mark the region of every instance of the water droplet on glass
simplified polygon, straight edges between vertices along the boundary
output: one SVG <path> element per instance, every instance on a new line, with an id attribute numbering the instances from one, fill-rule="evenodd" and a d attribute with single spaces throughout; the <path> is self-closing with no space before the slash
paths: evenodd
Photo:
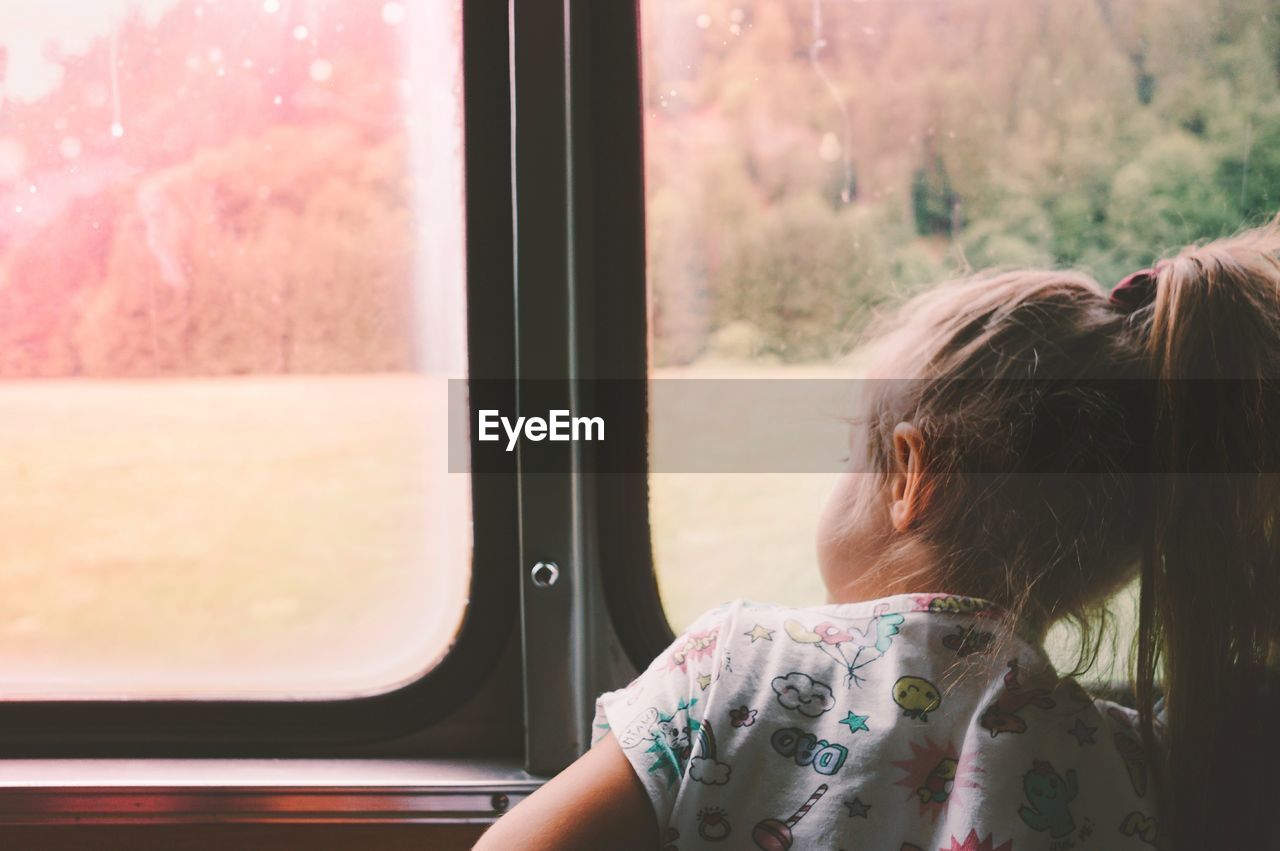
<path id="1" fill-rule="evenodd" d="M 734 23 L 729 26 L 730 33 L 736 36 L 741 34 L 741 27 L 738 23 Z"/>
<path id="2" fill-rule="evenodd" d="M 387 2 L 382 6 L 381 15 L 384 22 L 389 25 L 397 25 L 403 22 L 406 16 L 406 11 L 404 5 L 398 2 Z"/>
<path id="3" fill-rule="evenodd" d="M 268 14 L 273 14 L 279 11 L 281 7 L 280 6 L 279 0 L 264 0 L 263 5 L 263 11 Z"/>
<path id="4" fill-rule="evenodd" d="M 297 40 L 302 41 L 306 39 L 309 32 L 307 27 L 303 25 L 298 25 L 293 30 L 293 37 Z"/>
<path id="5" fill-rule="evenodd" d="M 124 128 L 120 122 L 113 122 L 110 129 L 111 135 L 116 138 L 121 138 L 124 134 Z"/>
<path id="6" fill-rule="evenodd" d="M 281 95 L 277 95 L 273 98 L 273 102 L 276 106 L 283 104 L 283 99 Z"/>
<path id="7" fill-rule="evenodd" d="M 23 211 L 23 207 L 20 205 L 16 205 L 14 209 L 15 209 L 15 213 L 21 214 Z"/>
<path id="8" fill-rule="evenodd" d="M 744 20 L 745 16 L 744 10 L 740 8 L 735 8 L 730 11 L 729 18 L 732 23 L 739 24 Z"/>
<path id="9" fill-rule="evenodd" d="M 711 15 L 704 13 L 698 15 L 695 21 L 696 25 L 701 29 L 708 29 L 711 23 Z"/>
<path id="10" fill-rule="evenodd" d="M 333 69 L 332 65 L 329 61 L 322 59 L 316 59 L 310 65 L 309 70 L 309 74 L 312 80 L 316 82 L 322 83 L 327 81 L 331 78 Z"/>
<path id="11" fill-rule="evenodd" d="M 74 159 L 80 155 L 82 147 L 80 141 L 74 136 L 63 137 L 59 144 L 60 153 L 67 159 Z"/>
<path id="12" fill-rule="evenodd" d="M 29 192 L 33 194 L 37 193 L 37 187 L 33 184 L 29 186 Z"/>

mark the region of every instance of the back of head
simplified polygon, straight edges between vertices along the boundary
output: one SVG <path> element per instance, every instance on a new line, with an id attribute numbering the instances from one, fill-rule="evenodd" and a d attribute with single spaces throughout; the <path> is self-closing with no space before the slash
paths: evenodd
<path id="1" fill-rule="evenodd" d="M 936 287 L 904 306 L 901 325 L 881 341 L 895 378 L 878 382 L 868 430 L 872 467 L 882 473 L 891 469 L 895 424 L 909 421 L 924 433 L 930 486 L 928 509 L 913 526 L 912 534 L 928 544 L 945 575 L 936 579 L 999 603 L 1025 623 L 1042 628 L 1063 617 L 1089 618 L 1096 604 L 1131 578 L 1136 559 L 1133 511 L 1136 504 L 1132 457 L 1149 429 L 1125 390 L 1140 384 L 1141 360 L 1125 330 L 1126 316 L 1113 308 L 1098 283 L 1079 273 L 1032 270 L 982 274 Z"/>

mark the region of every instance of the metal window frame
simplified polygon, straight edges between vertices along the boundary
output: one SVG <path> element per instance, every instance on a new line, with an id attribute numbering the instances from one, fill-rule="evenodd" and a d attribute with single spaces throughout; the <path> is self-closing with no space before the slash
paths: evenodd
<path id="1" fill-rule="evenodd" d="M 583 0 L 512 0 L 513 149 L 515 160 L 517 378 L 557 384 L 569 408 L 584 409 L 591 384 L 580 379 L 646 377 L 648 361 L 642 110 L 638 3 Z M 552 774 L 577 757 L 589 745 L 592 701 L 601 690 L 620 685 L 671 639 L 653 572 L 649 535 L 647 475 L 595 473 L 596 469 L 635 469 L 605 456 L 645 457 L 644 429 L 615 429 L 628 437 L 597 444 L 569 444 L 563 451 L 564 472 L 521 475 L 522 631 L 525 671 L 527 769 L 536 774 Z M 553 561 L 560 566 L 560 579 L 549 588 L 535 584 L 527 571 L 538 561 Z M 613 414 L 647 422 L 647 399 L 639 393 Z M 521 398 L 517 413 L 528 416 L 546 412 L 526 408 Z"/>
<path id="2" fill-rule="evenodd" d="M 118 700 L 0 702 L 0 757 L 92 756 L 320 756 L 357 744 L 392 739 L 418 732 L 451 713 L 481 687 L 507 645 L 517 617 L 516 542 L 510 532 L 516 526 L 516 482 L 512 476 L 476 476 L 472 484 L 474 535 L 470 600 L 453 647 L 437 665 L 416 681 L 387 693 L 349 699 L 304 701 Z M 470 374 L 477 377 L 509 377 L 514 373 L 512 255 L 509 240 L 476 238 L 480 235 L 508 233 L 511 220 L 510 126 L 507 0 L 463 0 L 463 33 L 468 353 Z"/>
<path id="3" fill-rule="evenodd" d="M 507 762 L 492 760 L 396 760 L 322 759 L 301 761 L 204 759 L 135 761 L 129 760 L 16 760 L 6 763 L 6 777 L 0 781 L 0 828 L 18 825 L 137 825 L 226 823 L 245 824 L 486 824 L 533 792 L 540 782 Z"/>
<path id="4" fill-rule="evenodd" d="M 225 701 L 19 702 L 0 704 L 0 757 L 93 757 L 117 767 L 129 786 L 12 782 L 0 798 L 45 809 L 36 821 L 56 820 L 69 795 L 78 795 L 86 813 L 99 807 L 107 819 L 116 800 L 159 813 L 177 801 L 162 767 L 181 757 L 316 758 L 404 753 L 403 740 L 426 730 L 471 699 L 483 701 L 516 626 L 523 671 L 524 773 L 495 769 L 490 776 L 511 794 L 524 794 L 577 757 L 589 745 L 591 702 L 599 691 L 622 684 L 671 639 L 651 565 L 646 475 L 595 474 L 603 453 L 645 454 L 643 429 L 636 438 L 589 449 L 569 448 L 565 474 L 473 475 L 475 535 L 470 603 L 454 648 L 437 667 L 409 686 L 376 697 L 314 702 Z M 463 39 L 466 159 L 469 372 L 473 378 L 536 378 L 558 382 L 570 398 L 582 377 L 645 377 L 647 364 L 642 101 L 637 3 L 578 0 L 464 0 Z M 312 797 L 292 795 L 292 786 L 271 783 L 247 789 L 232 771 L 196 782 L 190 817 L 232 821 L 318 806 L 361 810 L 343 790 L 366 787 L 358 778 Z M 394 811 L 448 809 L 430 820 L 484 820 L 500 812 L 477 798 L 456 812 L 434 800 L 476 790 L 444 778 L 396 787 Z M 540 559 L 560 565 L 560 580 L 547 588 L 533 584 L 528 569 Z M 240 794 L 231 814 L 196 801 Z M 633 417 L 647 418 L 647 399 L 631 399 Z M 515 386 L 507 403 L 522 412 Z M 466 744 L 449 749 L 460 756 L 471 751 Z"/>

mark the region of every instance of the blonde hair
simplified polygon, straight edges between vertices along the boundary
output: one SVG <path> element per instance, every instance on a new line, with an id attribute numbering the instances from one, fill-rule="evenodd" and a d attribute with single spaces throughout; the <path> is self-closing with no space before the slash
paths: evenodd
<path id="1" fill-rule="evenodd" d="M 1162 840 L 1184 849 L 1244 845 L 1264 824 L 1261 688 L 1280 621 L 1280 554 L 1276 532 L 1280 429 L 1280 225 L 1275 223 L 1234 237 L 1184 249 L 1151 274 L 1152 290 L 1137 307 L 1114 304 L 1095 280 L 1075 272 L 1023 271 L 984 274 L 945 284 L 909 302 L 886 340 L 903 379 L 879 382 L 868 414 L 869 463 L 883 477 L 893 469 L 893 427 L 901 421 L 914 423 L 924 435 L 929 506 L 911 532 L 931 546 L 958 589 L 991 599 L 1040 629 L 1067 617 L 1087 628 L 1081 668 L 1095 657 L 1104 600 L 1137 575 L 1141 591 L 1134 683 L 1141 723 L 1163 806 Z M 1157 742 L 1154 703 L 1162 690 L 1168 726 Z"/>

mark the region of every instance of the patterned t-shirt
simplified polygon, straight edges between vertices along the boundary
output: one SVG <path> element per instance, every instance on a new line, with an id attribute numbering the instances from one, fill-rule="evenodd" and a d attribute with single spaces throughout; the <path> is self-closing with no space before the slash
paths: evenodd
<path id="1" fill-rule="evenodd" d="M 1145 849 L 1161 846 L 1155 798 L 1133 711 L 1091 697 L 1073 680 L 1056 676 L 1041 646 L 1000 629 L 998 609 L 974 598 L 931 594 L 903 595 L 863 603 L 794 608 L 738 602 L 714 610 L 701 618 L 629 686 L 599 698 L 595 722 L 598 735 L 611 730 L 649 793 L 668 849 L 880 849 L 891 851 L 1055 851 L 1072 848 Z"/>

